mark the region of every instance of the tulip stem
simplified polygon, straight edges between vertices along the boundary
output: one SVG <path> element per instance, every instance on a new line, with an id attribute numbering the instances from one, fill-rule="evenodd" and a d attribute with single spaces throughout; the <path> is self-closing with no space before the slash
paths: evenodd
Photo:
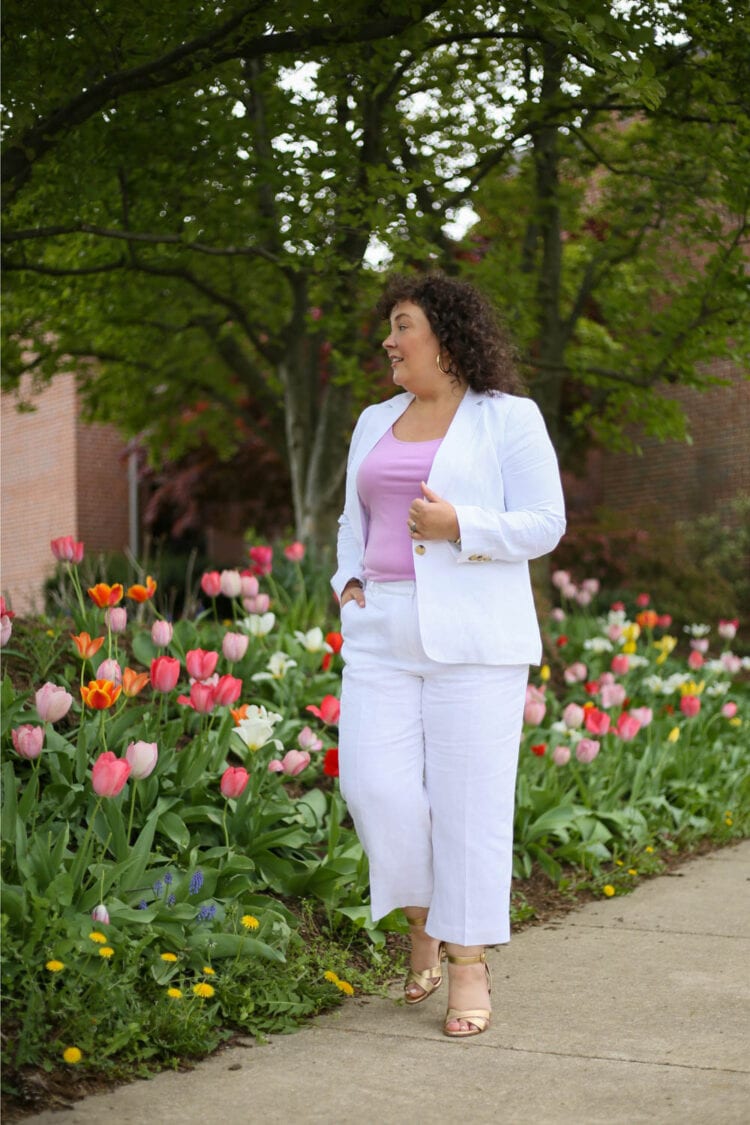
<path id="1" fill-rule="evenodd" d="M 135 781 L 131 779 L 132 790 L 131 795 L 130 808 L 126 839 L 128 845 L 130 847 L 131 833 L 134 815 L 134 810 L 136 791 Z"/>
<path id="2" fill-rule="evenodd" d="M 228 854 L 230 849 L 228 832 L 227 823 L 226 824 L 227 818 L 228 804 L 226 801 L 223 815 L 222 824 L 224 834 L 225 844 Z"/>

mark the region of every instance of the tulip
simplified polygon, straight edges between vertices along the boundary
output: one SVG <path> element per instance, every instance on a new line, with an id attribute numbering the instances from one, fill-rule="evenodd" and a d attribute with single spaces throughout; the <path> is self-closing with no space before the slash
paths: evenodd
<path id="1" fill-rule="evenodd" d="M 728 701 L 721 707 L 721 714 L 728 719 L 732 719 L 737 715 L 738 707 L 736 703 L 732 701 Z"/>
<path id="2" fill-rule="evenodd" d="M 719 623 L 718 628 L 719 636 L 726 640 L 732 640 L 736 635 L 739 624 L 739 619 L 725 620 L 721 619 Z"/>
<path id="3" fill-rule="evenodd" d="M 252 563 L 251 570 L 253 574 L 259 577 L 270 574 L 272 570 L 273 552 L 273 548 L 269 546 L 264 545 L 260 546 L 251 547 L 248 552 Z"/>
<path id="4" fill-rule="evenodd" d="M 582 607 L 586 607 L 591 603 L 592 595 L 590 591 L 580 588 L 575 591 L 574 597 L 577 603 Z"/>
<path id="5" fill-rule="evenodd" d="M 626 691 L 623 685 L 615 683 L 605 683 L 600 685 L 600 700 L 603 708 L 608 708 L 615 706 L 621 706 L 624 702 L 626 698 Z"/>
<path id="6" fill-rule="evenodd" d="M 649 605 L 650 599 L 650 595 L 647 593 L 640 593 L 636 598 L 636 605 L 640 608 L 644 608 Z"/>
<path id="7" fill-rule="evenodd" d="M 585 664 L 581 662 L 575 662 L 566 668 L 563 673 L 564 679 L 567 684 L 572 684 L 585 681 L 588 674 L 588 670 Z"/>
<path id="8" fill-rule="evenodd" d="M 309 764 L 311 759 L 309 753 L 305 751 L 301 751 L 292 749 L 287 752 L 282 759 L 282 764 L 283 772 L 290 776 L 296 776 L 304 770 Z"/>
<path id="9" fill-rule="evenodd" d="M 211 712 L 215 705 L 215 689 L 213 685 L 196 681 L 191 684 L 189 698 L 182 696 L 179 697 L 178 702 L 186 703 L 200 714 L 207 714 Z"/>
<path id="10" fill-rule="evenodd" d="M 242 582 L 240 574 L 237 570 L 223 570 L 220 575 L 220 591 L 225 597 L 232 598 L 238 597 L 241 593 L 242 587 Z"/>
<path id="11" fill-rule="evenodd" d="M 122 676 L 122 688 L 123 692 L 126 697 L 135 697 L 142 691 L 149 682 L 149 674 L 145 672 L 139 674 L 127 666 L 123 671 Z"/>
<path id="12" fill-rule="evenodd" d="M 242 660 L 246 653 L 249 643 L 249 635 L 233 632 L 227 632 L 222 639 L 222 652 L 226 660 L 232 663 Z"/>
<path id="13" fill-rule="evenodd" d="M 97 678 L 108 680 L 117 685 L 122 683 L 122 671 L 118 662 L 113 659 L 105 659 L 99 666 L 97 670 Z"/>
<path id="14" fill-rule="evenodd" d="M 326 695 L 321 702 L 320 707 L 313 705 L 309 705 L 304 708 L 327 724 L 337 724 L 339 719 L 340 711 L 340 703 L 339 699 L 331 695 Z"/>
<path id="15" fill-rule="evenodd" d="M 628 655 L 624 654 L 617 654 L 612 659 L 610 667 L 612 672 L 616 675 L 624 675 L 628 673 L 630 663 Z"/>
<path id="16" fill-rule="evenodd" d="M 107 608 L 116 605 L 122 598 L 124 594 L 124 588 L 122 584 L 118 583 L 111 585 L 104 583 L 98 583 L 94 587 L 88 588 L 88 593 L 96 605 L 100 608 Z"/>
<path id="17" fill-rule="evenodd" d="M 578 587 L 572 582 L 561 587 L 560 590 L 561 597 L 568 599 L 575 599 L 578 592 Z"/>
<path id="18" fill-rule="evenodd" d="M 277 759 L 274 759 L 268 762 L 268 772 L 277 773 L 283 772 L 284 767 L 281 761 Z"/>
<path id="19" fill-rule="evenodd" d="M 594 707 L 587 707 L 584 722 L 587 732 L 599 735 L 606 734 L 610 726 L 610 718 L 607 713 Z M 588 742 L 592 740 L 585 739 L 581 741 Z"/>
<path id="20" fill-rule="evenodd" d="M 165 647 L 171 643 L 173 636 L 173 627 L 171 623 L 162 619 L 157 619 L 153 624 L 151 628 L 151 638 L 154 645 L 159 648 Z"/>
<path id="21" fill-rule="evenodd" d="M 294 631 L 294 636 L 301 646 L 305 648 L 308 653 L 329 652 L 329 647 L 324 639 L 323 630 L 318 626 L 306 632 L 298 630 Z"/>
<path id="22" fill-rule="evenodd" d="M 552 583 L 556 588 L 561 589 L 565 586 L 569 585 L 571 581 L 571 577 L 568 571 L 558 570 L 552 573 L 551 580 Z"/>
<path id="23" fill-rule="evenodd" d="M 643 706 L 641 707 L 631 708 L 630 713 L 633 717 L 637 718 L 640 724 L 641 728 L 644 728 L 652 722 L 653 718 L 653 712 L 651 708 Z"/>
<path id="24" fill-rule="evenodd" d="M 240 796 L 248 784 L 249 779 L 249 775 L 248 771 L 241 767 L 227 767 L 222 776 L 220 782 L 220 788 L 222 795 L 226 798 L 236 798 Z"/>
<path id="25" fill-rule="evenodd" d="M 323 748 L 322 740 L 316 736 L 309 726 L 305 726 L 299 733 L 297 739 L 300 749 L 307 751 L 317 751 Z"/>
<path id="26" fill-rule="evenodd" d="M 151 664 L 150 674 L 151 684 L 154 690 L 165 693 L 174 690 L 180 675 L 180 661 L 172 657 L 163 656 L 154 659 Z"/>
<path id="27" fill-rule="evenodd" d="M 690 646 L 693 651 L 696 651 L 701 654 L 705 654 L 708 650 L 709 646 L 709 642 L 708 638 L 691 638 L 690 642 Z"/>
<path id="28" fill-rule="evenodd" d="M 145 585 L 139 584 L 130 585 L 125 595 L 138 603 L 142 603 L 153 598 L 157 588 L 157 583 L 150 575 L 147 576 Z"/>
<path id="29" fill-rule="evenodd" d="M 82 632 L 78 635 L 70 634 L 79 655 L 83 659 L 88 659 L 97 653 L 107 639 L 103 636 L 98 638 L 92 639 L 88 632 Z"/>
<path id="30" fill-rule="evenodd" d="M 4 647 L 8 642 L 12 634 L 12 619 L 14 615 L 5 612 L 0 615 L 0 647 Z"/>
<path id="31" fill-rule="evenodd" d="M 203 591 L 208 597 L 215 598 L 221 593 L 221 579 L 218 571 L 210 571 L 204 573 L 201 578 L 200 584 Z"/>
<path id="32" fill-rule="evenodd" d="M 565 708 L 562 715 L 563 722 L 568 729 L 577 729 L 581 727 L 584 721 L 585 713 L 584 709 L 578 704 L 571 702 Z"/>
<path id="33" fill-rule="evenodd" d="M 617 642 L 623 635 L 623 626 L 617 622 L 613 622 L 608 626 L 607 633 L 608 638 L 613 642 Z"/>
<path id="34" fill-rule="evenodd" d="M 42 721 L 55 723 L 65 716 L 73 703 L 73 696 L 64 689 L 48 681 L 35 694 L 35 703 L 38 714 Z"/>
<path id="35" fill-rule="evenodd" d="M 324 757 L 323 772 L 326 776 L 335 777 L 339 777 L 339 752 L 338 747 L 332 747 L 327 750 Z"/>
<path id="36" fill-rule="evenodd" d="M 90 681 L 88 685 L 81 685 L 80 691 L 84 704 L 92 709 L 101 710 L 107 709 L 115 703 L 120 694 L 122 689 L 112 681 L 104 678 L 98 678 Z"/>
<path id="37" fill-rule="evenodd" d="M 542 757 L 546 752 L 546 743 L 538 743 L 540 744 L 535 744 L 530 747 L 532 753 L 536 756 Z"/>
<path id="38" fill-rule="evenodd" d="M 301 562 L 305 555 L 305 545 L 298 541 L 296 541 L 285 547 L 283 552 L 285 557 L 292 562 Z"/>
<path id="39" fill-rule="evenodd" d="M 557 623 L 561 623 L 566 620 L 566 615 L 564 609 L 563 611 L 560 607 L 556 607 L 551 610 L 550 615 L 551 619 Z"/>
<path id="40" fill-rule="evenodd" d="M 73 563 L 77 565 L 82 561 L 84 553 L 84 542 L 76 542 L 73 536 L 69 535 L 51 540 L 50 545 L 54 557 L 60 561 L 65 561 Z"/>
<path id="41" fill-rule="evenodd" d="M 680 704 L 680 709 L 687 717 L 691 718 L 697 716 L 701 708 L 701 700 L 697 695 L 687 694 L 681 697 Z"/>
<path id="42" fill-rule="evenodd" d="M 215 706 L 228 706 L 237 701 L 242 693 L 242 680 L 230 675 L 224 675 L 219 678 L 213 689 L 213 698 Z"/>
<path id="43" fill-rule="evenodd" d="M 581 584 L 582 588 L 591 594 L 596 595 L 600 589 L 600 581 L 596 578 L 585 578 Z"/>
<path id="44" fill-rule="evenodd" d="M 157 743 L 151 743 L 139 740 L 130 743 L 126 749 L 125 760 L 130 764 L 130 776 L 135 780 L 141 780 L 147 778 L 154 770 L 158 757 L 158 750 Z"/>
<path id="45" fill-rule="evenodd" d="M 22 757 L 29 760 L 36 759 L 41 753 L 44 741 L 44 727 L 27 724 L 23 724 L 11 731 L 12 742 L 15 750 Z"/>
<path id="46" fill-rule="evenodd" d="M 577 744 L 575 752 L 577 760 L 582 763 L 587 764 L 594 760 L 600 749 L 600 742 L 591 739 L 581 738 Z"/>
<path id="47" fill-rule="evenodd" d="M 546 711 L 545 695 L 542 689 L 537 688 L 532 685 L 528 685 L 526 691 L 526 699 L 524 711 L 524 722 L 533 726 L 539 725 L 543 721 Z"/>
<path id="48" fill-rule="evenodd" d="M 267 743 L 272 737 L 274 726 L 282 717 L 278 714 L 267 711 L 265 707 L 252 705 L 247 707 L 247 711 L 236 727 L 236 732 L 243 742 L 251 751 L 255 751 Z"/>
<path id="49" fill-rule="evenodd" d="M 669 628 L 672 623 L 672 619 L 671 615 L 667 614 L 663 614 L 658 616 L 657 623 L 658 627 L 663 628 Z"/>
<path id="50" fill-rule="evenodd" d="M 621 601 L 617 601 L 612 603 L 610 607 L 611 612 L 622 613 L 624 612 L 626 608 L 624 603 Z"/>
<path id="51" fill-rule="evenodd" d="M 108 751 L 101 754 L 96 760 L 92 769 L 92 782 L 95 793 L 101 797 L 115 797 L 120 793 L 126 783 L 131 771 L 130 763 L 123 759 L 118 759 L 112 752 Z"/>
<path id="52" fill-rule="evenodd" d="M 219 656 L 218 652 L 199 649 L 187 651 L 186 658 L 186 664 L 188 673 L 191 678 L 199 681 L 208 679 L 214 673 Z"/>
<path id="53" fill-rule="evenodd" d="M 104 925 L 108 925 L 110 922 L 110 917 L 106 907 L 102 902 L 92 910 L 91 915 L 93 922 Z"/>
<path id="54" fill-rule="evenodd" d="M 560 745 L 554 748 L 551 755 L 553 763 L 558 766 L 563 766 L 569 762 L 572 753 L 568 747 Z"/>
<path id="55" fill-rule="evenodd" d="M 109 608 L 105 612 L 105 622 L 112 633 L 117 634 L 121 633 L 127 628 L 127 608 L 114 606 Z"/>
<path id="56" fill-rule="evenodd" d="M 260 593 L 254 596 L 243 597 L 243 606 L 249 614 L 262 617 L 266 614 L 270 606 L 270 595 Z M 248 631 L 253 632 L 252 628 Z"/>
<path id="57" fill-rule="evenodd" d="M 688 666 L 691 670 L 698 670 L 704 665 L 704 658 L 701 652 L 693 649 L 689 654 L 687 662 Z"/>
<path id="58" fill-rule="evenodd" d="M 625 741 L 630 741 L 636 736 L 641 727 L 640 721 L 634 714 L 623 711 L 618 718 L 615 729 L 619 737 Z"/>
<path id="59" fill-rule="evenodd" d="M 726 671 L 733 675 L 741 671 L 742 667 L 742 658 L 731 652 L 725 652 L 721 654 L 720 660 L 723 667 Z"/>
<path id="60" fill-rule="evenodd" d="M 644 610 L 636 615 L 636 623 L 643 629 L 652 629 L 658 625 L 658 614 L 652 610 Z"/>

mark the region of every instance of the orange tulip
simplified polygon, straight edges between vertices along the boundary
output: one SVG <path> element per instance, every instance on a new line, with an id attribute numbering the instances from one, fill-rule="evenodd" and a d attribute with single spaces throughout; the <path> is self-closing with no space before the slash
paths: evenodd
<path id="1" fill-rule="evenodd" d="M 88 632 L 82 632 L 78 635 L 71 634 L 72 639 L 82 659 L 86 659 L 91 657 L 96 654 L 105 641 L 105 637 L 100 637 L 93 640 Z"/>
<path id="2" fill-rule="evenodd" d="M 111 586 L 105 583 L 98 583 L 93 587 L 88 589 L 88 593 L 96 605 L 101 608 L 105 608 L 116 605 L 122 599 L 124 592 L 123 584 L 117 583 Z"/>
<path id="3" fill-rule="evenodd" d="M 145 586 L 141 584 L 134 584 L 128 588 L 126 596 L 139 603 L 142 603 L 152 598 L 156 592 L 157 584 L 155 580 L 150 576 L 147 576 Z"/>
<path id="4" fill-rule="evenodd" d="M 648 629 L 652 629 L 658 624 L 658 614 L 652 610 L 645 610 L 637 614 L 636 618 L 636 622 L 641 628 Z"/>
<path id="5" fill-rule="evenodd" d="M 121 692 L 121 686 L 115 686 L 111 680 L 101 680 L 97 679 L 89 682 L 88 686 L 81 685 L 80 691 L 84 704 L 92 709 L 103 710 L 108 708 L 115 703 Z"/>
<path id="6" fill-rule="evenodd" d="M 234 721 L 235 725 L 239 725 L 241 721 L 247 717 L 249 704 L 243 704 L 238 708 L 234 709 L 230 709 L 230 713 Z"/>
<path id="7" fill-rule="evenodd" d="M 138 673 L 127 666 L 122 673 L 122 688 L 126 697 L 133 697 L 139 694 L 149 682 L 149 672 Z"/>

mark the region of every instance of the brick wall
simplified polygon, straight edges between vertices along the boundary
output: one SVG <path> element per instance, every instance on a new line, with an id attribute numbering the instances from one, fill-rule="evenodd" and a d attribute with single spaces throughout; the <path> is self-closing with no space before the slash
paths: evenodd
<path id="1" fill-rule="evenodd" d="M 71 374 L 56 377 L 41 393 L 32 396 L 30 382 L 21 384 L 21 399 L 34 402 L 35 412 L 17 413 L 15 396 L 4 394 L 1 401 L 0 590 L 17 613 L 29 613 L 42 608 L 44 583 L 55 568 L 49 545 L 51 539 L 68 533 L 85 542 L 87 550 L 121 549 L 127 544 L 128 530 L 127 466 L 123 458 L 123 443 L 111 427 L 85 426 L 80 422 L 74 379 Z"/>

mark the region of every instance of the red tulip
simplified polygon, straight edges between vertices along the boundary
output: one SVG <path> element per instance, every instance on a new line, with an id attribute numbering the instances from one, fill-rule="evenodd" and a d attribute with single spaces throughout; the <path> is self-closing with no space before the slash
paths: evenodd
<path id="1" fill-rule="evenodd" d="M 329 777 L 339 777 L 339 752 L 338 747 L 332 747 L 327 750 L 324 757 L 323 768 L 323 773 Z"/>
<path id="2" fill-rule="evenodd" d="M 221 794 L 226 798 L 236 798 L 240 796 L 248 784 L 249 779 L 249 775 L 248 771 L 241 767 L 227 767 L 221 778 L 220 785 Z"/>
<path id="3" fill-rule="evenodd" d="M 216 651 L 205 651 L 201 649 L 189 650 L 186 655 L 186 663 L 188 674 L 192 679 L 200 681 L 205 680 L 212 676 L 215 670 L 219 655 Z"/>
<path id="4" fill-rule="evenodd" d="M 151 683 L 154 690 L 165 693 L 174 690 L 180 675 L 180 662 L 174 657 L 162 656 L 152 660 L 150 674 Z"/>
<path id="5" fill-rule="evenodd" d="M 531 751 L 534 755 L 539 757 L 543 756 L 546 752 L 546 743 L 541 743 L 539 744 L 535 744 L 530 747 Z"/>
<path id="6" fill-rule="evenodd" d="M 76 542 L 73 536 L 69 535 L 51 540 L 50 545 L 54 557 L 60 561 L 64 561 L 71 562 L 77 565 L 82 561 L 84 553 L 84 542 Z"/>
<path id="7" fill-rule="evenodd" d="M 326 724 L 337 724 L 340 713 L 340 703 L 339 699 L 331 695 L 327 695 L 322 699 L 320 707 L 313 705 L 308 705 L 305 709 L 315 715 Z"/>
<path id="8" fill-rule="evenodd" d="M 242 680 L 230 675 L 225 675 L 220 677 L 218 681 L 213 688 L 213 696 L 215 705 L 220 706 L 227 706 L 233 704 L 238 700 L 242 692 Z"/>
<path id="9" fill-rule="evenodd" d="M 251 547 L 248 552 L 252 563 L 251 569 L 253 574 L 259 577 L 270 574 L 272 570 L 273 554 L 273 548 L 270 546 L 263 545 L 259 546 Z"/>
<path id="10" fill-rule="evenodd" d="M 101 710 L 107 709 L 115 703 L 121 692 L 121 686 L 117 686 L 110 679 L 96 679 L 90 681 L 88 685 L 81 685 L 80 691 L 84 704 L 92 709 Z"/>
<path id="11" fill-rule="evenodd" d="M 128 761 L 117 758 L 112 752 L 108 751 L 100 755 L 95 762 L 92 771 L 92 782 L 94 790 L 100 797 L 113 797 L 118 795 L 126 783 L 132 769 Z"/>

